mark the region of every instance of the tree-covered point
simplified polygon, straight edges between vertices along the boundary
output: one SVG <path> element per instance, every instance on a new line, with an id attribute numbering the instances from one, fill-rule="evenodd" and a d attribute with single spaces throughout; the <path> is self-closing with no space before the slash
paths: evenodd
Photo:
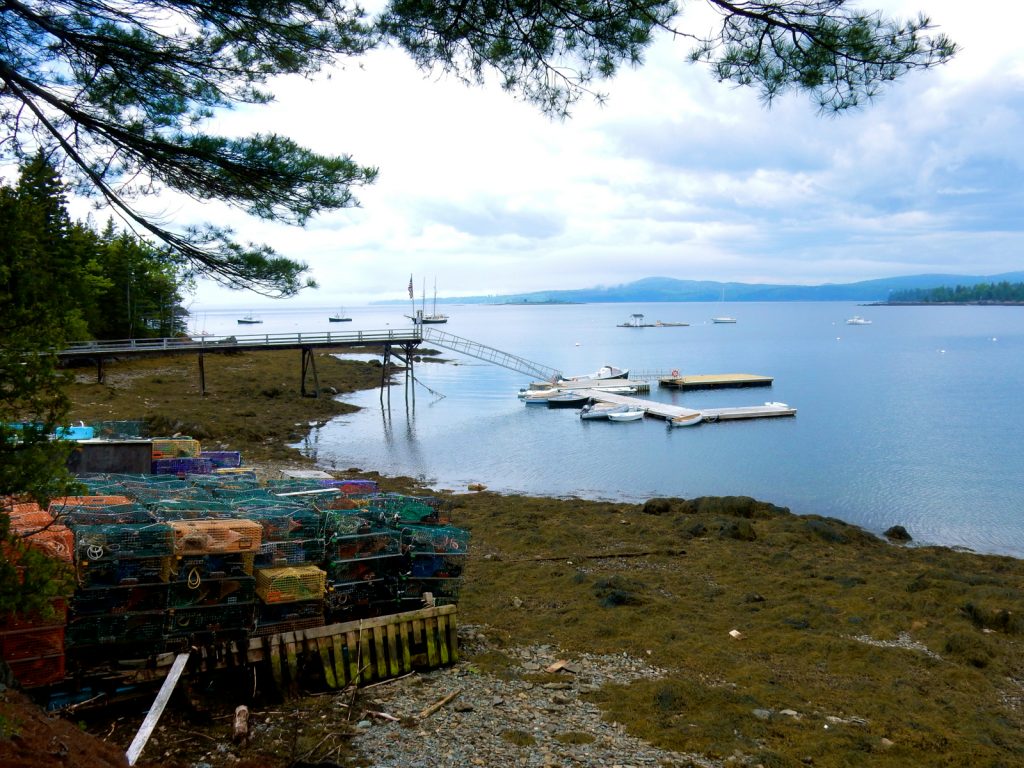
<path id="1" fill-rule="evenodd" d="M 504 88 L 538 105 L 545 113 L 562 117 L 582 94 L 596 95 L 594 82 L 612 77 L 621 66 L 638 64 L 657 33 L 672 35 L 687 46 L 681 59 L 708 65 L 719 80 L 756 88 L 767 102 L 792 89 L 807 92 L 822 111 L 840 111 L 866 102 L 885 84 L 916 68 L 928 68 L 949 60 L 956 48 L 945 36 L 927 34 L 932 24 L 924 15 L 905 22 L 853 7 L 853 0 L 705 0 L 719 15 L 719 25 L 707 34 L 683 26 L 686 0 L 504 0 L 392 0 L 375 16 L 355 4 L 331 0 L 8 0 L 0 4 L 0 160 L 25 160 L 41 148 L 78 192 L 97 195 L 137 232 L 164 244 L 189 268 L 221 282 L 274 295 L 290 295 L 305 286 L 305 265 L 258 244 L 238 242 L 230 230 L 211 224 L 177 227 L 141 212 L 137 197 L 167 188 L 201 200 L 220 199 L 257 217 L 302 225 L 320 212 L 357 205 L 355 190 L 374 181 L 377 171 L 343 155 L 320 155 L 283 136 L 265 133 L 235 138 L 208 132 L 203 127 L 217 110 L 272 101 L 271 78 L 280 75 L 311 77 L 332 63 L 345 62 L 378 46 L 398 44 L 425 70 L 438 70 L 477 84 L 494 74 Z"/>
<path id="2" fill-rule="evenodd" d="M 1004 281 L 997 283 L 981 283 L 970 286 L 941 287 L 930 289 L 916 289 L 894 292 L 889 298 L 888 303 L 940 304 L 976 304 L 980 303 L 997 304 L 1024 304 L 1024 283 L 1012 283 Z"/>

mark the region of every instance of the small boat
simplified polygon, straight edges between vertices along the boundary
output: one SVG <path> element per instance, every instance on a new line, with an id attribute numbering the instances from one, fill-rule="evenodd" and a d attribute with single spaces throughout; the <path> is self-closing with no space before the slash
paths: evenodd
<path id="1" fill-rule="evenodd" d="M 645 411 L 641 408 L 631 407 L 627 410 L 622 412 L 611 413 L 607 416 L 608 420 L 617 422 L 636 421 L 640 420 L 644 417 Z"/>
<path id="2" fill-rule="evenodd" d="M 851 325 L 867 325 L 872 323 L 872 321 L 856 315 L 846 320 L 846 324 Z"/>
<path id="3" fill-rule="evenodd" d="M 564 380 L 567 381 L 618 379 L 623 379 L 628 378 L 629 370 L 609 365 L 604 365 L 596 372 L 589 374 L 574 376 Z"/>
<path id="4" fill-rule="evenodd" d="M 625 404 L 603 403 L 595 403 L 586 405 L 580 410 L 579 417 L 584 420 L 607 419 L 613 413 L 621 413 L 629 410 L 631 406 Z"/>
<path id="5" fill-rule="evenodd" d="M 721 316 L 712 318 L 712 323 L 721 324 L 735 323 L 738 321 L 732 317 Z"/>
<path id="6" fill-rule="evenodd" d="M 329 322 L 349 322 L 353 319 L 350 317 L 346 317 L 343 309 L 339 309 L 337 313 L 329 317 Z"/>
<path id="7" fill-rule="evenodd" d="M 639 328 L 650 327 L 650 325 L 644 322 L 645 316 L 642 314 L 637 313 L 631 315 L 627 321 L 618 325 L 618 327 L 627 328 Z"/>
<path id="8" fill-rule="evenodd" d="M 237 321 L 238 324 L 261 324 L 263 321 L 251 313 L 242 318 L 238 318 Z"/>
<path id="9" fill-rule="evenodd" d="M 669 420 L 669 425 L 672 427 L 681 427 L 694 426 L 701 423 L 703 420 L 703 414 L 698 411 L 691 414 L 686 414 L 675 417 Z"/>
<path id="10" fill-rule="evenodd" d="M 590 401 L 589 395 L 570 392 L 567 392 L 546 398 L 546 403 L 549 408 L 580 408 L 585 405 Z"/>
<path id="11" fill-rule="evenodd" d="M 681 322 L 667 322 L 658 320 L 655 324 L 656 327 L 685 327 L 689 325 L 689 323 Z"/>
<path id="12" fill-rule="evenodd" d="M 535 404 L 547 405 L 547 400 L 562 393 L 560 390 L 550 389 L 543 390 L 521 391 L 519 397 L 526 405 Z"/>

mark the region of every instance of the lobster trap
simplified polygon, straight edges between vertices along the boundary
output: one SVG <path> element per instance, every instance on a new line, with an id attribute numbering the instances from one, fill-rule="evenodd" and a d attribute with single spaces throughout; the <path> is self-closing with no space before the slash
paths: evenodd
<path id="1" fill-rule="evenodd" d="M 171 556 L 174 551 L 174 540 L 172 528 L 164 523 L 152 523 L 148 524 L 79 525 L 74 531 L 76 560 L 97 561 L 107 559 L 147 558 Z"/>
<path id="2" fill-rule="evenodd" d="M 318 600 L 324 597 L 326 586 L 326 573 L 314 565 L 256 569 L 255 573 L 257 594 L 264 603 L 283 603 L 307 600 Z"/>
<path id="3" fill-rule="evenodd" d="M 312 538 L 314 539 L 279 541 L 266 541 L 261 544 L 259 552 L 256 556 L 256 565 L 262 567 L 268 567 L 288 565 L 313 564 L 320 563 L 324 558 L 324 538 Z"/>
<path id="4" fill-rule="evenodd" d="M 201 580 L 253 576 L 255 553 L 229 553 L 227 554 L 193 555 L 169 558 L 168 570 L 171 581 L 179 581 L 195 583 Z"/>
<path id="5" fill-rule="evenodd" d="M 175 582 L 168 585 L 168 607 L 173 608 L 206 607 L 239 604 L 249 604 L 255 602 L 255 578 L 248 576 L 231 578 L 207 579 L 193 581 Z"/>
<path id="6" fill-rule="evenodd" d="M 243 635 L 251 632 L 255 624 L 255 611 L 256 607 L 254 603 L 235 603 L 222 605 L 192 607 L 172 609 L 167 612 L 167 620 L 164 630 L 164 640 L 172 640 L 180 638 L 201 639 L 196 636 L 205 636 L 207 640 L 212 635 L 227 633 Z"/>
<path id="7" fill-rule="evenodd" d="M 184 457 L 182 458 L 158 458 L 153 460 L 151 466 L 153 475 L 173 475 L 177 476 L 194 474 L 205 475 L 212 473 L 213 465 L 209 459 L 194 457 Z"/>
<path id="8" fill-rule="evenodd" d="M 366 499 L 366 508 L 361 514 L 367 515 L 385 524 L 397 527 L 409 524 L 438 525 L 450 522 L 450 502 L 436 497 L 415 497 L 392 493 L 387 494 L 377 494 Z"/>
<path id="9" fill-rule="evenodd" d="M 174 532 L 174 552 L 178 555 L 241 553 L 258 552 L 262 537 L 262 528 L 259 524 L 249 520 L 232 520 L 199 520 L 173 521 L 169 523 Z"/>
<path id="10" fill-rule="evenodd" d="M 111 615 L 164 611 L 168 606 L 168 585 L 164 583 L 143 584 L 108 587 L 96 587 L 77 590 L 72 598 L 71 605 L 72 614 L 76 617 Z"/>
<path id="11" fill-rule="evenodd" d="M 78 560 L 76 564 L 76 572 L 79 586 L 86 589 L 96 587 L 123 586 L 150 583 L 164 583 L 169 581 L 171 558 L 142 558 L 91 560 Z"/>
<path id="12" fill-rule="evenodd" d="M 199 441 L 191 438 L 185 437 L 181 438 L 159 438 L 151 440 L 152 450 L 152 459 L 157 460 L 183 458 L 196 458 L 200 456 L 201 450 Z"/>

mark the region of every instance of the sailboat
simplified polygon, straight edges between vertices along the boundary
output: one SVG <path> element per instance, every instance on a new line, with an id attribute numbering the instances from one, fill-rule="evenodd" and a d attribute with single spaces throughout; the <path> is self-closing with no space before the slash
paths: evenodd
<path id="1" fill-rule="evenodd" d="M 434 289 L 433 310 L 431 314 L 425 313 L 425 278 L 424 281 L 423 292 L 421 296 L 421 309 L 415 310 L 415 303 L 411 288 L 411 278 L 410 281 L 410 298 L 412 301 L 414 315 L 407 315 L 416 324 L 438 324 L 447 323 L 449 319 L 447 315 L 437 313 L 436 304 L 436 279 L 435 277 Z"/>
<path id="2" fill-rule="evenodd" d="M 353 318 L 345 316 L 343 308 L 339 308 L 337 312 L 329 317 L 329 322 L 350 322 Z"/>

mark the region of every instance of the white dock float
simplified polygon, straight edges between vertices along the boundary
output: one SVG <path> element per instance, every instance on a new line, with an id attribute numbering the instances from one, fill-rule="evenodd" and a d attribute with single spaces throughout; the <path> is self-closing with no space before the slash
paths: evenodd
<path id="1" fill-rule="evenodd" d="M 710 408 L 701 410 L 705 421 L 709 422 L 746 419 L 791 416 L 796 416 L 797 409 L 782 403 L 767 403 L 760 406 L 752 406 L 721 408 Z"/>
<path id="2" fill-rule="evenodd" d="M 644 410 L 645 414 L 662 418 L 667 420 L 680 416 L 688 416 L 700 412 L 696 410 L 670 404 L 652 401 L 640 398 L 601 391 L 600 389 L 579 390 L 596 401 L 633 406 Z"/>
<path id="3" fill-rule="evenodd" d="M 627 405 L 643 409 L 645 414 L 669 420 L 678 416 L 689 416 L 697 413 L 701 414 L 705 422 L 789 416 L 796 416 L 797 409 L 782 403 L 766 403 L 762 405 L 721 408 L 708 408 L 700 410 L 628 396 L 605 392 L 598 389 L 591 389 L 582 391 L 596 401 Z"/>

